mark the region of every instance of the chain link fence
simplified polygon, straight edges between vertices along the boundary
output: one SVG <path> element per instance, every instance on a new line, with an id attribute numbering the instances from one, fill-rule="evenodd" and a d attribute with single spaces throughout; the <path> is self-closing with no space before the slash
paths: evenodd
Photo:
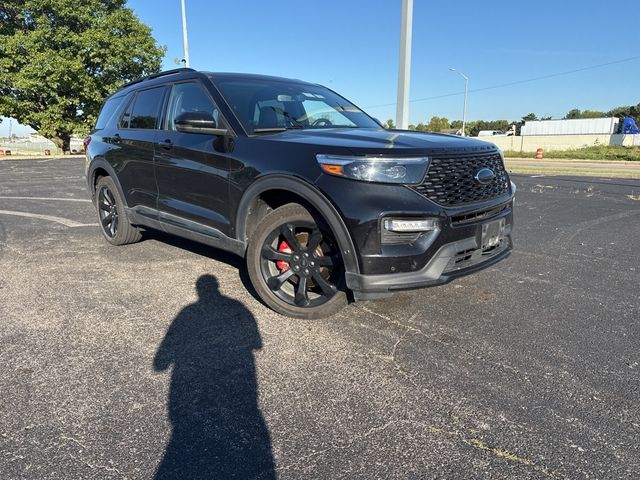
<path id="1" fill-rule="evenodd" d="M 4 138 L 0 140 L 0 156 L 19 156 L 32 155 L 36 156 L 55 155 L 59 155 L 63 153 L 60 149 L 58 149 L 52 141 L 43 138 L 35 140 L 31 138 L 18 138 L 10 139 Z M 81 153 L 83 149 L 82 139 L 72 137 L 70 145 L 71 153 Z"/>

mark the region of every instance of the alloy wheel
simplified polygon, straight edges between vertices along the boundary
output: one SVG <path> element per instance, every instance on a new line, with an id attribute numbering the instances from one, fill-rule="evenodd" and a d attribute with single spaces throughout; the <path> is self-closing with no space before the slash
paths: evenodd
<path id="1" fill-rule="evenodd" d="M 317 225 L 307 222 L 294 222 L 281 225 L 269 234 L 262 245 L 260 262 L 262 276 L 269 289 L 279 298 L 289 304 L 299 307 L 316 307 L 329 301 L 338 291 L 336 283 L 342 277 L 342 265 L 335 245 L 330 235 L 323 233 Z"/>
<path id="2" fill-rule="evenodd" d="M 98 203 L 99 217 L 103 231 L 109 238 L 114 238 L 118 231 L 118 209 L 114 194 L 107 186 L 102 186 L 98 195 Z"/>

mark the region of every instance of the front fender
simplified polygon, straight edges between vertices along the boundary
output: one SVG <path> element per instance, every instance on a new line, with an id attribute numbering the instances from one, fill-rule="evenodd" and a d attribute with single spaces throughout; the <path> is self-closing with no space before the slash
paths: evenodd
<path id="1" fill-rule="evenodd" d="M 272 174 L 257 179 L 245 192 L 239 204 L 236 216 L 235 230 L 236 238 L 242 242 L 246 242 L 246 222 L 250 207 L 261 194 L 270 190 L 284 190 L 289 191 L 305 199 L 324 219 L 331 229 L 341 250 L 346 271 L 350 272 L 359 273 L 360 269 L 356 250 L 348 231 L 339 213 L 330 201 L 314 186 L 301 179 L 286 175 Z"/>

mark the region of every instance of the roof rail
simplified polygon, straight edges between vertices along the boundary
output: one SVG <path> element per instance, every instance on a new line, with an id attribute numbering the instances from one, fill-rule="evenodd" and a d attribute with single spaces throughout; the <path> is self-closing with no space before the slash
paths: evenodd
<path id="1" fill-rule="evenodd" d="M 184 72 L 195 72 L 196 70 L 186 67 L 175 69 L 166 71 L 160 72 L 136 79 L 124 85 L 122 88 L 128 87 L 135 84 L 145 81 L 168 75 Z"/>

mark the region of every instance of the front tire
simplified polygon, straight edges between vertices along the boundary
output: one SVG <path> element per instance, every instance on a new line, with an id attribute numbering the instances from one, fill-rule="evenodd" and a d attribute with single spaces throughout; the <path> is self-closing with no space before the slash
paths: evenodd
<path id="1" fill-rule="evenodd" d="M 129 223 L 124 206 L 124 202 L 120 195 L 115 183 L 111 177 L 103 177 L 97 182 L 95 200 L 99 224 L 104 237 L 111 245 L 124 245 L 137 242 L 143 237 L 139 229 Z"/>
<path id="2" fill-rule="evenodd" d="M 278 208 L 267 214 L 258 224 L 249 241 L 247 256 L 248 272 L 253 285 L 261 299 L 276 312 L 289 317 L 311 319 L 327 317 L 341 310 L 348 302 L 344 287 L 344 268 L 340 250 L 330 230 L 322 221 L 318 222 L 302 205 L 291 203 Z"/>

